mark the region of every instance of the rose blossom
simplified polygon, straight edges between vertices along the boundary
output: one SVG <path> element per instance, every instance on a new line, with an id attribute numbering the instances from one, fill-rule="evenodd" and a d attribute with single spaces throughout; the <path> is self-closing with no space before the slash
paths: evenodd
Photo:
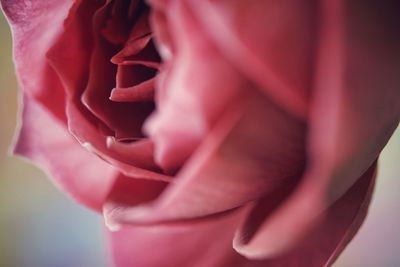
<path id="1" fill-rule="evenodd" d="M 65 0 L 43 1 L 0 0 L 12 27 L 14 40 L 14 57 L 23 93 L 22 123 L 14 151 L 32 160 L 46 170 L 60 188 L 82 204 L 103 213 L 110 230 L 108 234 L 115 266 L 330 266 L 359 228 L 366 215 L 374 184 L 377 157 L 398 125 L 400 114 L 400 42 L 395 2 L 323 0 L 319 1 L 170 0 L 134 1 L 77 1 Z"/>

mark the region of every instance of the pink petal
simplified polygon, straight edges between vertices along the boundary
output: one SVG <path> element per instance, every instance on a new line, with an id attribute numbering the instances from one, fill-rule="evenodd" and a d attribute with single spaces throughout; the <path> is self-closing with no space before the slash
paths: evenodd
<path id="1" fill-rule="evenodd" d="M 93 48 L 89 65 L 89 79 L 85 89 L 81 96 L 81 100 L 90 111 L 93 114 L 115 132 L 115 136 L 123 138 L 128 137 L 143 137 L 141 127 L 146 117 L 150 114 L 154 107 L 153 104 L 147 102 L 143 103 L 117 103 L 110 101 L 109 97 L 112 89 L 116 86 L 115 79 L 117 68 L 110 60 L 117 52 L 116 47 L 105 41 L 100 34 L 102 23 L 107 17 L 107 9 L 110 8 L 106 3 L 93 14 L 93 29 L 89 29 L 93 36 Z M 142 73 L 137 73 L 140 77 Z"/>
<path id="2" fill-rule="evenodd" d="M 241 96 L 236 102 L 232 102 L 216 125 L 166 190 L 154 203 L 133 207 L 107 206 L 109 220 L 121 223 L 151 223 L 165 221 L 188 219 L 209 215 L 234 208 L 270 193 L 286 183 L 291 184 L 296 184 L 302 172 L 304 164 L 304 124 L 290 117 L 258 93 Z"/>
<path id="3" fill-rule="evenodd" d="M 373 190 L 376 174 L 376 164 L 374 164 L 344 195 L 318 217 L 315 224 L 309 232 L 305 233 L 302 239 L 289 252 L 278 254 L 280 255 L 270 262 L 272 267 L 273 263 L 279 266 L 330 266 L 356 233 L 361 225 L 366 216 Z M 273 234 L 268 227 L 268 218 L 286 194 L 283 190 L 280 195 L 274 194 L 265 198 L 257 203 L 240 229 L 236 234 L 234 242 L 234 248 L 240 253 L 251 259 L 264 258 L 271 256 L 270 251 L 275 252 L 284 245 L 291 233 L 290 229 L 285 226 L 291 222 L 280 220 L 280 227 L 286 231 L 280 239 L 276 239 L 274 243 L 270 243 L 269 235 Z M 291 220 L 303 215 L 295 213 L 292 216 Z"/>
<path id="4" fill-rule="evenodd" d="M 33 161 L 49 173 L 49 175 L 60 189 L 68 193 L 72 198 L 93 209 L 97 210 L 101 210 L 102 206 L 117 175 L 116 170 L 92 154 L 84 150 L 70 135 L 65 126 L 34 100 L 25 94 L 24 101 L 24 106 L 22 116 L 22 124 L 14 150 L 16 154 L 26 157 Z"/>
<path id="5" fill-rule="evenodd" d="M 108 220 L 118 223 L 149 223 L 196 218 L 232 209 L 273 191 L 284 183 L 295 184 L 303 172 L 305 156 L 304 144 L 305 132 L 305 124 L 291 117 L 262 94 L 250 83 L 246 82 L 218 52 L 199 28 L 188 10 L 178 1 L 169 6 L 170 24 L 174 26 L 172 34 L 178 40 L 173 43 L 177 47 L 173 61 L 167 67 L 167 73 L 162 72 L 159 87 L 161 97 L 158 103 L 157 112 L 146 126 L 155 142 L 156 160 L 165 169 L 172 170 L 181 164 L 190 156 L 174 181 L 156 201 L 147 205 L 132 207 L 108 205 L 106 211 Z"/>
<path id="6" fill-rule="evenodd" d="M 356 232 L 365 217 L 373 189 L 375 174 L 375 166 L 373 166 L 354 186 L 322 216 L 320 222 L 306 238 L 291 252 L 272 259 L 264 260 L 250 260 L 243 257 L 233 251 L 231 242 L 233 234 L 238 226 L 238 222 L 243 221 L 247 213 L 246 209 L 236 211 L 217 217 L 190 222 L 183 224 L 170 225 L 138 226 L 123 226 L 118 232 L 108 232 L 111 252 L 114 264 L 119 267 L 130 266 L 153 267 L 163 266 L 224 267 L 253 267 L 306 266 L 315 267 L 331 265 L 337 256 Z M 246 222 L 254 225 L 263 221 L 270 198 L 264 200 L 264 202 L 260 202 L 257 210 L 253 211 L 251 215 Z M 236 249 L 240 248 L 242 253 L 249 249 L 246 245 L 240 244 L 236 241 Z"/>
<path id="7" fill-rule="evenodd" d="M 14 45 L 17 70 L 24 93 L 24 99 L 25 103 L 22 126 L 14 152 L 31 159 L 36 162 L 49 172 L 49 176 L 54 177 L 56 184 L 78 201 L 96 210 L 101 209 L 117 174 L 116 169 L 85 150 L 71 136 L 66 128 L 65 103 L 65 87 L 67 91 L 68 100 L 67 109 L 69 120 L 68 125 L 76 125 L 83 137 L 91 136 L 82 142 L 89 150 L 92 146 L 89 140 L 107 150 L 106 137 L 101 136 L 101 128 L 85 110 L 76 97 L 82 90 L 88 72 L 86 63 L 91 48 L 87 40 L 78 38 L 79 32 L 90 26 L 90 15 L 97 9 L 96 5 L 89 5 L 78 2 L 71 8 L 72 3 L 68 1 L 55 1 L 51 3 L 33 3 L 29 5 L 19 1 L 2 1 L 2 7 L 6 11 L 13 28 Z M 117 167 L 119 163 L 124 172 L 136 177 L 159 177 L 150 171 L 142 170 L 115 160 Z M 77 13 L 86 15 L 75 20 Z M 45 16 L 41 14 L 52 14 L 52 16 Z M 167 179 L 163 176 L 160 180 Z"/>
<path id="8" fill-rule="evenodd" d="M 153 101 L 154 97 L 154 79 L 150 79 L 135 86 L 124 88 L 114 88 L 111 92 L 110 98 L 112 101 L 121 102 L 132 102 L 149 101 Z"/>
<path id="9" fill-rule="evenodd" d="M 172 177 L 161 173 L 154 165 L 152 157 L 149 157 L 149 151 L 148 149 L 145 154 L 138 153 L 142 149 L 140 145 L 138 146 L 134 144 L 130 147 L 132 155 L 129 159 L 129 164 L 127 158 L 121 150 L 116 148 L 108 141 L 109 137 L 104 136 L 100 131 L 87 121 L 87 117 L 84 117 L 80 109 L 78 111 L 74 105 L 67 105 L 67 110 L 69 127 L 72 134 L 77 137 L 79 142 L 92 153 L 97 155 L 104 160 L 110 163 L 114 167 L 124 174 L 131 177 L 149 179 L 164 181 L 170 181 Z M 142 166 L 154 166 L 150 169 L 143 169 Z"/>
<path id="10" fill-rule="evenodd" d="M 93 91 L 97 83 L 102 83 L 98 89 L 105 88 L 103 83 L 109 81 L 102 78 L 111 76 L 107 73 L 99 76 L 99 73 L 93 73 L 90 82 L 88 79 L 90 72 L 90 56 L 93 48 L 90 34 L 81 34 L 84 32 L 92 32 L 92 19 L 95 13 L 101 6 L 86 1 L 76 5 L 71 11 L 68 18 L 65 23 L 65 28 L 62 35 L 59 36 L 56 42 L 47 54 L 48 60 L 54 70 L 58 75 L 66 91 L 67 96 L 66 111 L 68 119 L 68 126 L 71 132 L 79 141 L 83 145 L 93 153 L 95 153 L 125 174 L 133 177 L 165 180 L 170 178 L 162 175 L 151 170 L 142 169 L 134 166 L 143 166 L 144 161 L 150 157 L 144 155 L 143 158 L 137 157 L 138 163 L 133 165 L 127 164 L 124 156 L 114 150 L 109 150 L 107 146 L 107 135 L 111 135 L 112 133 L 108 126 L 99 117 L 95 117 L 83 104 L 81 100 L 82 91 L 84 92 L 88 83 Z M 91 93 L 98 92 L 97 97 L 101 96 L 101 101 L 96 103 L 101 105 L 105 101 L 112 103 L 108 98 L 111 90 L 115 84 L 110 83 L 106 93 L 96 90 Z M 136 123 L 136 126 L 126 123 L 126 127 L 132 128 L 140 134 L 140 123 Z M 104 67 L 99 63 L 101 72 L 108 67 L 113 65 L 108 61 L 111 57 L 111 54 Z M 144 165 L 152 165 L 152 160 Z M 99 60 L 106 61 L 102 55 Z M 105 112 L 110 109 L 108 107 L 101 112 Z M 102 14 L 104 7 L 97 14 Z M 133 117 L 124 115 L 119 117 Z M 142 118 L 146 114 L 140 114 Z"/>
<path id="11" fill-rule="evenodd" d="M 105 25 L 101 32 L 101 33 L 105 39 L 114 44 L 122 44 L 126 42 L 128 34 L 131 29 L 130 22 L 134 16 L 138 6 L 142 1 L 134 0 L 132 1 L 114 1 L 114 3 L 105 22 Z M 109 3 L 112 1 L 106 1 Z"/>
<path id="12" fill-rule="evenodd" d="M 293 246 L 316 224 L 319 214 L 347 192 L 351 187 L 376 159 L 398 124 L 400 111 L 400 92 L 398 88 L 400 81 L 398 73 L 400 54 L 398 49 L 399 39 L 394 34 L 397 28 L 392 25 L 396 17 L 391 6 L 372 2 L 368 5 L 352 6 L 346 2 L 336 1 L 325 1 L 321 10 L 323 19 L 321 31 L 319 60 L 312 108 L 309 141 L 309 165 L 299 186 L 286 202 L 267 218 L 263 225 L 263 233 L 257 241 L 266 249 L 257 251 L 252 257 L 266 257 L 281 253 Z M 364 27 L 366 23 L 370 23 L 374 26 Z M 375 17 L 368 16 L 375 13 Z M 397 40 L 397 45 L 392 44 Z"/>
<path id="13" fill-rule="evenodd" d="M 174 226 L 130 227 L 132 226 L 124 226 L 120 231 L 108 233 L 112 256 L 115 266 L 122 267 L 140 266 L 141 267 L 176 267 L 180 266 L 203 267 L 217 267 L 266 266 L 259 262 L 252 265 L 247 265 L 248 262 L 233 251 L 231 242 L 233 233 L 237 225 L 237 220 L 241 217 L 242 213 L 234 213 L 217 219 L 213 219 L 205 222 Z"/>
<path id="14" fill-rule="evenodd" d="M 214 41 L 220 52 L 243 74 L 258 85 L 260 89 L 278 104 L 296 116 L 303 118 L 307 117 L 309 97 L 312 79 L 313 61 L 317 14 L 316 9 L 317 4 L 313 1 L 302 2 L 290 0 L 283 0 L 267 1 L 261 0 L 248 2 L 243 0 L 203 1 L 189 0 L 185 1 L 204 30 L 205 34 Z"/>
<path id="15" fill-rule="evenodd" d="M 145 130 L 155 142 L 155 160 L 166 171 L 172 173 L 176 172 L 206 135 L 220 115 L 244 85 L 244 81 L 238 73 L 222 58 L 208 39 L 201 31 L 191 15 L 182 5 L 181 1 L 175 1 L 164 11 L 171 26 L 171 33 L 176 51 L 172 62 L 167 62 L 158 79 L 156 96 L 157 110 L 146 123 Z M 155 31 L 156 39 L 166 34 Z M 152 18 L 157 21 L 157 16 Z M 157 41 L 162 44 L 162 39 Z"/>
<path id="16" fill-rule="evenodd" d="M 114 169 L 83 149 L 69 134 L 65 124 L 65 92 L 56 74 L 46 60 L 46 55 L 57 39 L 63 29 L 63 23 L 72 5 L 72 1 L 33 2 L 17 1 L 1 1 L 2 7 L 6 13 L 13 30 L 14 46 L 14 57 L 20 84 L 24 93 L 22 121 L 14 151 L 18 154 L 30 159 L 46 170 L 60 188 L 65 191 L 78 201 L 93 209 L 100 210 L 116 174 Z M 46 17 L 42 14 L 52 14 Z"/>
<path id="17" fill-rule="evenodd" d="M 51 113 L 61 120 L 65 121 L 65 114 L 64 103 L 65 101 L 64 90 L 57 77 L 45 59 L 48 51 L 62 31 L 64 19 L 66 18 L 73 1 L 68 0 L 44 1 L 36 1 L 2 0 L 0 4 L 8 19 L 12 29 L 13 41 L 13 54 L 19 81 L 23 90 L 27 96 L 33 98 L 42 103 L 45 108 Z M 50 15 L 43 15 L 41 14 L 52 14 Z M 46 89 L 51 88 L 51 90 Z"/>
<path id="18" fill-rule="evenodd" d="M 115 181 L 114 185 L 110 189 L 107 197 L 108 201 L 121 203 L 135 205 L 141 203 L 150 201 L 156 198 L 160 194 L 167 184 L 166 182 L 162 182 L 153 180 L 143 179 L 133 179 L 130 177 L 119 174 Z"/>

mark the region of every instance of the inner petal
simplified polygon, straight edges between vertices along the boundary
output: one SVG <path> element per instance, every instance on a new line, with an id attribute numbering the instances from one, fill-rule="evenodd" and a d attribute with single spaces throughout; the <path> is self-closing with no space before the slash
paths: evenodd
<path id="1" fill-rule="evenodd" d="M 151 31 L 148 21 L 149 8 L 141 1 L 114 1 L 107 9 L 99 10 L 94 18 L 95 45 L 91 59 L 89 83 L 81 98 L 86 107 L 112 130 L 112 136 L 118 139 L 131 139 L 144 138 L 141 128 L 144 121 L 154 109 L 153 93 L 154 89 L 151 82 L 139 87 L 140 93 L 135 93 L 136 86 L 153 78 L 160 63 L 160 59 L 151 40 Z M 130 27 L 129 32 L 121 28 L 119 32 L 112 29 L 119 27 L 122 21 Z M 110 97 L 114 88 L 119 89 L 114 92 L 117 97 Z M 123 92 L 123 88 L 129 88 L 128 95 Z M 119 35 L 117 36 L 110 36 L 109 31 Z M 130 96 L 125 99 L 125 95 Z M 136 94 L 139 98 L 135 99 Z M 129 4 L 131 2 L 137 5 Z M 136 8 L 133 12 L 133 6 Z"/>

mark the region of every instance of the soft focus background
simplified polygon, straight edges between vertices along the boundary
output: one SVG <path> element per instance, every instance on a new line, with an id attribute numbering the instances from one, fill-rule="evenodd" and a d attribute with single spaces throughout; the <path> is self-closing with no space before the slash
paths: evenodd
<path id="1" fill-rule="evenodd" d="M 43 173 L 35 167 L 20 159 L 8 156 L 8 148 L 12 140 L 16 122 L 17 104 L 17 87 L 11 57 L 11 39 L 9 29 L 3 16 L 0 11 L 0 267 L 106 267 L 105 248 L 102 232 L 102 224 L 101 217 L 79 206 L 68 199 L 61 193 L 48 181 Z M 386 147 L 381 158 L 377 186 L 369 215 L 361 230 L 336 263 L 334 267 L 395 267 L 400 266 L 400 255 L 399 251 L 400 241 L 400 181 L 399 177 L 400 169 L 400 129 Z"/>

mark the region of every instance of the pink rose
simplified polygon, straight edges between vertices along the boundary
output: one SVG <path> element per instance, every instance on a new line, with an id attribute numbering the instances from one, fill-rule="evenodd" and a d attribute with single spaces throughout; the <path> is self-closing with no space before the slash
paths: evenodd
<path id="1" fill-rule="evenodd" d="M 400 53 L 396 2 L 323 0 L 319 1 L 171 0 L 133 1 L 78 1 L 64 0 L 42 1 L 0 0 L 12 27 L 14 39 L 14 57 L 23 93 L 22 124 L 14 152 L 31 159 L 47 171 L 59 187 L 81 203 L 104 214 L 106 222 L 114 232 L 108 231 L 115 266 L 185 267 L 242 266 L 330 266 L 357 231 L 366 215 L 374 184 L 377 157 L 398 125 L 400 116 Z"/>

